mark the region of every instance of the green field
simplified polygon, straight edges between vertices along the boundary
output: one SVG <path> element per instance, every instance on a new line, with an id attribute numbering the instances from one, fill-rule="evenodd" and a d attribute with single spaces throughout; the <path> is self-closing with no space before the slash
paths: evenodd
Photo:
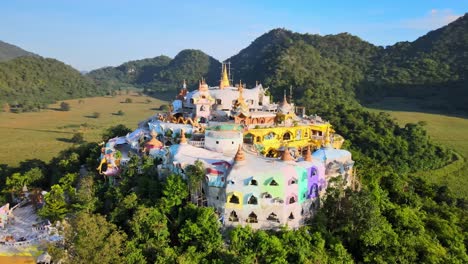
<path id="1" fill-rule="evenodd" d="M 411 100 L 400 98 L 386 98 L 385 100 L 367 106 L 371 111 L 380 112 L 382 111 L 387 112 L 402 126 L 407 123 L 415 123 L 419 121 L 424 121 L 428 124 L 425 127 L 428 133 L 433 140 L 454 150 L 459 154 L 459 159 L 451 164 L 436 171 L 424 172 L 417 173 L 429 180 L 428 181 L 449 186 L 456 196 L 461 197 L 468 197 L 468 186 L 467 182 L 468 178 L 468 119 L 462 115 L 458 117 L 435 112 L 429 113 L 419 107 L 420 103 L 416 100 Z"/>
<path id="2" fill-rule="evenodd" d="M 155 113 L 161 104 L 168 104 L 164 101 L 146 96 L 139 96 L 134 93 L 112 97 L 100 97 L 70 100 L 64 101 L 69 103 L 71 107 L 70 111 L 58 111 L 59 103 L 50 105 L 50 109 L 39 112 L 24 113 L 18 114 L 0 112 L 0 138 L 2 139 L 0 155 L 0 164 L 7 164 L 13 166 L 26 159 L 39 159 L 48 161 L 62 150 L 74 145 L 69 141 L 75 132 L 83 132 L 86 141 L 98 141 L 104 129 L 119 124 L 123 124 L 130 128 L 136 128 L 139 122 Z M 122 103 L 127 98 L 131 98 L 132 103 Z M 120 110 L 125 113 L 121 116 L 115 114 Z M 98 118 L 92 117 L 95 112 L 100 114 Z M 148 104 L 147 100 L 152 100 Z"/>

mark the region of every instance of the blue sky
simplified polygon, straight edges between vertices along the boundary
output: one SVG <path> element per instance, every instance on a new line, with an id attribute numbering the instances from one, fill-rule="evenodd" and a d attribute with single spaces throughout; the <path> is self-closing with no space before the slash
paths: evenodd
<path id="1" fill-rule="evenodd" d="M 391 45 L 399 41 L 412 41 L 430 31 L 447 24 L 468 11 L 468 0 L 440 0 L 346 1 L 320 0 L 298 1 L 234 1 L 193 1 L 87 0 L 74 1 L 60 0 L 9 0 L 0 2 L 0 40 L 13 44 L 46 57 L 56 58 L 80 70 L 89 70 L 111 65 L 118 65 L 126 61 L 157 56 L 162 54 L 174 57 L 180 50 L 188 48 L 200 49 L 219 60 L 223 60 L 237 53 L 262 34 L 274 28 L 282 27 L 298 32 L 324 35 L 348 32 L 376 45 Z"/>

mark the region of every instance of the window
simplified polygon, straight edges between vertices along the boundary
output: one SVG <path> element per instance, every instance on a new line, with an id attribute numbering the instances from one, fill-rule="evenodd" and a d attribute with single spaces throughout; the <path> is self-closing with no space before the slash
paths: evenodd
<path id="1" fill-rule="evenodd" d="M 269 185 L 272 186 L 278 186 L 279 184 L 273 179 L 270 183 Z"/>
<path id="2" fill-rule="evenodd" d="M 245 221 L 248 223 L 258 223 L 257 215 L 253 212 L 252 211 L 249 215 L 247 220 Z"/>
<path id="3" fill-rule="evenodd" d="M 216 141 L 216 144 L 219 144 L 219 141 Z"/>
<path id="4" fill-rule="evenodd" d="M 232 141 L 232 144 L 234 144 L 234 141 Z"/>
<path id="5" fill-rule="evenodd" d="M 248 204 L 252 204 L 254 205 L 258 204 L 257 198 L 253 195 L 249 198 L 248 203 Z"/>
<path id="6" fill-rule="evenodd" d="M 229 219 L 229 221 L 234 222 L 238 222 L 239 220 L 236 212 L 234 211 L 233 210 L 230 214 Z"/>
<path id="7" fill-rule="evenodd" d="M 318 172 L 316 168 L 312 168 L 311 173 L 311 177 L 314 176 L 315 176 L 319 173 Z"/>
<path id="8" fill-rule="evenodd" d="M 193 104 L 194 104 L 194 99 L 190 99 L 190 103 Z"/>
<path id="9" fill-rule="evenodd" d="M 297 184 L 297 179 L 295 178 L 291 178 L 293 179 L 290 179 L 288 184 L 290 185 L 295 184 Z"/>
<path id="10" fill-rule="evenodd" d="M 283 135 L 283 140 L 290 140 L 291 138 L 291 133 L 288 132 Z"/>
<path id="11" fill-rule="evenodd" d="M 291 212 L 288 218 L 290 220 L 294 220 L 295 219 L 293 213 Z"/>
<path id="12" fill-rule="evenodd" d="M 222 103 L 221 99 L 216 99 L 216 104 L 222 104 Z"/>
<path id="13" fill-rule="evenodd" d="M 229 201 L 229 203 L 239 204 L 239 197 L 237 197 L 237 196 L 233 194 L 230 198 Z"/>
<path id="14" fill-rule="evenodd" d="M 276 214 L 274 213 L 272 213 L 268 216 L 267 220 L 270 221 L 279 223 L 280 222 Z"/>
<path id="15" fill-rule="evenodd" d="M 256 180 L 254 179 L 253 178 L 250 182 L 250 186 L 251 185 L 257 186 L 258 184 Z"/>
<path id="16" fill-rule="evenodd" d="M 288 200 L 289 204 L 292 204 L 296 202 L 297 200 L 295 196 L 291 196 Z"/>
<path id="17" fill-rule="evenodd" d="M 272 198 L 272 195 L 267 192 L 266 192 L 262 194 L 262 197 L 265 198 Z"/>

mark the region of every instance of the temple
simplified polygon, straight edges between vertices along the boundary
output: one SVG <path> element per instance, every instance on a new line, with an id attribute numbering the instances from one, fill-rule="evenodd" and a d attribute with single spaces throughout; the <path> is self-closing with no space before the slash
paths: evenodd
<path id="1" fill-rule="evenodd" d="M 160 178 L 174 173 L 186 178 L 185 168 L 199 161 L 203 164 L 206 174 L 199 193 L 191 194 L 191 201 L 200 206 L 209 206 L 214 208 L 224 226 L 249 225 L 256 229 L 274 229 L 283 226 L 297 228 L 304 224 L 306 219 L 312 217 L 320 205 L 320 197 L 324 196 L 331 179 L 337 177 L 343 180 L 345 186 L 355 186 L 354 162 L 349 151 L 340 149 L 344 141 L 343 137 L 335 133 L 331 125 L 316 115 L 306 116 L 304 107 L 297 107 L 285 94 L 281 102 L 276 103 L 272 101 L 267 88 L 258 83 L 249 89 L 240 81 L 237 85 L 232 84 L 227 64 L 222 64 L 220 86 L 209 86 L 204 79 L 199 81 L 198 88 L 189 92 L 185 81 L 172 104 L 172 109 L 167 113 L 158 113 L 142 122 L 135 131 L 125 136 L 111 139 L 102 148 L 101 163 L 98 169 L 102 174 L 118 180 L 121 167 L 125 165 L 132 155 L 149 155 L 162 161 L 157 166 Z"/>

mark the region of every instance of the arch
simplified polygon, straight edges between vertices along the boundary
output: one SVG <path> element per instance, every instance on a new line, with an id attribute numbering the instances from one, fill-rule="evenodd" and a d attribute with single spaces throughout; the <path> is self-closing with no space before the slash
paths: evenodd
<path id="1" fill-rule="evenodd" d="M 268 184 L 271 186 L 279 186 L 279 185 L 274 179 Z"/>
<path id="2" fill-rule="evenodd" d="M 314 183 L 316 184 L 314 184 L 310 187 L 309 196 L 312 197 L 318 197 L 318 191 L 319 193 L 318 184 Z"/>
<path id="3" fill-rule="evenodd" d="M 253 212 L 251 212 L 248 217 L 246 221 L 248 223 L 258 223 L 257 215 Z"/>
<path id="4" fill-rule="evenodd" d="M 258 143 L 262 141 L 262 138 L 259 136 L 256 137 L 256 142 Z"/>
<path id="5" fill-rule="evenodd" d="M 266 192 L 265 191 L 262 195 L 262 198 L 272 198 L 272 195 L 270 193 Z"/>
<path id="6" fill-rule="evenodd" d="M 248 199 L 248 204 L 257 205 L 258 203 L 258 202 L 257 198 L 253 195 Z"/>
<path id="7" fill-rule="evenodd" d="M 288 131 L 284 133 L 282 138 L 284 139 L 282 140 L 291 140 L 292 138 L 292 133 Z"/>
<path id="8" fill-rule="evenodd" d="M 292 212 L 291 212 L 288 218 L 288 220 L 294 220 L 295 218 Z"/>
<path id="9" fill-rule="evenodd" d="M 252 185 L 257 186 L 258 184 L 257 180 L 253 179 L 250 181 L 250 185 Z"/>
<path id="10" fill-rule="evenodd" d="M 266 157 L 273 158 L 277 156 L 277 151 L 274 149 L 269 149 L 266 153 Z"/>
<path id="11" fill-rule="evenodd" d="M 292 178 L 288 181 L 288 185 L 297 184 L 297 179 L 294 177 Z"/>
<path id="12" fill-rule="evenodd" d="M 230 195 L 229 202 L 230 203 L 239 204 L 240 202 L 239 197 L 234 194 L 231 196 Z"/>
<path id="13" fill-rule="evenodd" d="M 231 212 L 229 217 L 229 221 L 234 222 L 238 222 L 239 220 L 239 219 L 236 212 L 234 210 L 232 211 Z"/>
<path id="14" fill-rule="evenodd" d="M 316 167 L 312 167 L 311 170 L 310 178 L 311 177 L 318 175 L 318 171 Z"/>
<path id="15" fill-rule="evenodd" d="M 222 104 L 222 100 L 220 99 L 216 99 L 216 104 L 217 104 L 221 105 Z"/>
<path id="16" fill-rule="evenodd" d="M 275 213 L 272 212 L 267 218 L 268 221 L 276 222 L 279 223 L 280 221 L 278 217 Z"/>
<path id="17" fill-rule="evenodd" d="M 293 204 L 297 202 L 297 200 L 298 200 L 296 195 L 293 195 L 287 198 L 287 203 L 289 204 Z"/>

